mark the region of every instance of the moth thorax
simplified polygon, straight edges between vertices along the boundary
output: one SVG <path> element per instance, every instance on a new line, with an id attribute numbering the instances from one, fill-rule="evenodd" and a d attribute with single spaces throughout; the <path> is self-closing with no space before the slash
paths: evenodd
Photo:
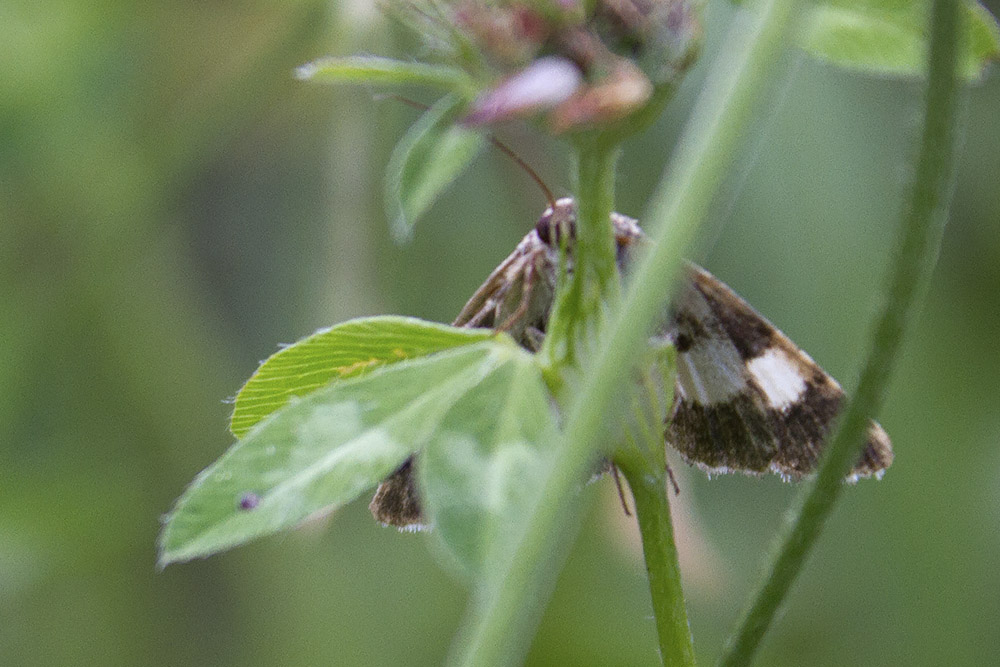
<path id="1" fill-rule="evenodd" d="M 571 198 L 563 198 L 556 201 L 554 206 L 547 208 L 536 224 L 535 230 L 542 242 L 551 247 L 558 247 L 564 238 L 571 241 L 575 238 L 575 223 L 577 211 L 575 201 Z"/>

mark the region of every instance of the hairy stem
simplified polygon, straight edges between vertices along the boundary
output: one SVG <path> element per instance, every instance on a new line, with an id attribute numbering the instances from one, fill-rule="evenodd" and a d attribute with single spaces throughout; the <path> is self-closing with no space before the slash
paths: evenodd
<path id="1" fill-rule="evenodd" d="M 958 82 L 956 72 L 959 6 L 955 0 L 935 0 L 930 21 L 932 31 L 924 126 L 913 191 L 900 228 L 900 243 L 885 308 L 874 331 L 872 348 L 863 371 L 854 400 L 850 403 L 813 484 L 805 490 L 796 514 L 786 529 L 770 573 L 754 596 L 719 664 L 728 666 L 749 664 L 776 612 L 808 555 L 843 486 L 841 481 L 856 460 L 863 446 L 869 417 L 878 413 L 904 331 L 920 295 L 927 283 L 938 253 L 952 184 Z"/>
<path id="2" fill-rule="evenodd" d="M 650 215 L 659 226 L 653 251 L 641 263 L 616 318 L 602 330 L 596 354 L 572 400 L 558 460 L 547 473 L 541 499 L 527 519 L 527 527 L 520 536 L 510 536 L 518 544 L 513 559 L 496 567 L 474 590 L 471 612 L 456 644 L 452 663 L 466 665 L 503 665 L 520 663 L 527 649 L 531 632 L 551 591 L 561 558 L 580 517 L 573 511 L 578 502 L 578 487 L 591 471 L 595 456 L 608 439 L 608 423 L 631 376 L 631 370 L 645 350 L 647 337 L 670 295 L 667 287 L 682 268 L 682 256 L 704 218 L 713 197 L 728 170 L 759 97 L 789 36 L 798 3 L 794 0 L 764 0 L 742 16 L 754 18 L 748 30 L 735 29 L 736 43 L 724 48 L 686 130 L 666 180 L 659 187 Z M 590 208 L 585 199 L 592 192 L 609 192 L 607 182 L 592 183 L 585 179 L 583 166 L 578 185 L 582 212 Z M 614 175 L 601 173 L 602 180 Z"/>
<path id="3" fill-rule="evenodd" d="M 692 640 L 685 605 L 666 489 L 665 468 L 654 469 L 641 460 L 615 458 L 632 491 L 643 547 L 662 661 L 663 666 L 680 667 L 693 666 L 695 662 Z"/>
<path id="4" fill-rule="evenodd" d="M 577 143 L 577 219 L 574 249 L 574 269 L 565 288 L 558 295 L 549 321 L 542 357 L 549 368 L 557 371 L 572 366 L 583 366 L 579 354 L 587 348 L 600 325 L 601 316 L 608 304 L 617 304 L 620 294 L 620 283 L 616 265 L 614 232 L 608 221 L 613 208 L 614 192 L 614 172 L 619 148 L 592 137 Z"/>
<path id="5" fill-rule="evenodd" d="M 574 447 L 572 441 L 564 441 L 557 464 L 548 471 L 542 493 L 524 533 L 510 536 L 519 542 L 513 560 L 503 563 L 478 584 L 471 603 L 471 612 L 455 643 L 450 663 L 458 665 L 501 665 L 521 663 L 530 638 L 552 589 L 559 563 L 555 557 L 563 555 L 578 526 L 578 515 L 572 511 L 579 502 L 579 486 L 593 473 L 594 453 Z M 576 270 L 560 296 L 550 321 L 545 344 L 551 346 L 548 359 L 555 359 L 554 368 L 565 368 L 583 341 L 582 337 L 596 320 L 596 309 L 618 292 L 613 234 L 608 223 L 613 200 L 616 147 L 592 145 L 579 152 L 577 164 L 578 202 Z M 602 287 L 599 281 L 602 276 L 614 278 Z"/>

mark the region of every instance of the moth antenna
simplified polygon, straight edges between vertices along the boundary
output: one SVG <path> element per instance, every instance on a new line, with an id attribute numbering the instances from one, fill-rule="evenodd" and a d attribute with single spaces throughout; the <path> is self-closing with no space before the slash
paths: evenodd
<path id="1" fill-rule="evenodd" d="M 611 466 L 611 470 L 612 476 L 615 482 L 620 502 L 625 515 L 631 518 L 632 514 L 629 509 L 625 496 L 622 484 L 617 466 L 612 463 Z"/>
<path id="2" fill-rule="evenodd" d="M 383 101 L 389 99 L 399 102 L 416 109 L 426 111 L 430 108 L 429 105 L 424 104 L 415 100 L 393 93 L 385 93 L 373 95 L 373 99 L 376 101 Z"/>
<path id="3" fill-rule="evenodd" d="M 430 7 L 437 11 L 433 15 L 415 3 L 410 3 L 409 9 L 418 15 L 422 17 L 432 24 L 436 24 L 440 28 L 452 33 L 456 33 L 456 27 L 447 21 L 441 14 L 441 9 L 437 7 L 437 3 L 430 3 Z M 388 3 L 376 3 L 380 5 Z M 386 7 L 380 8 L 384 11 Z"/>
<path id="4" fill-rule="evenodd" d="M 519 166 L 523 169 L 542 191 L 551 209 L 555 212 L 556 204 L 556 200 L 551 191 L 533 168 L 505 144 L 492 135 L 488 135 L 490 142 L 498 149 L 505 154 Z"/>
<path id="5" fill-rule="evenodd" d="M 542 191 L 550 208 L 554 211 L 556 206 L 556 201 L 554 195 L 534 169 L 508 146 L 491 134 L 486 136 L 493 146 L 502 152 L 519 166 L 536 184 Z M 373 96 L 378 101 L 389 99 L 395 100 L 416 109 L 424 111 L 429 110 L 429 106 L 397 94 L 390 93 Z"/>

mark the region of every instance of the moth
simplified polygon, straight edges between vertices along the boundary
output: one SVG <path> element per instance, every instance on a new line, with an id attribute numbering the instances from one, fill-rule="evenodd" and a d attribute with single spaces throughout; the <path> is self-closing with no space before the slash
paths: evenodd
<path id="1" fill-rule="evenodd" d="M 698 266 L 688 262 L 678 293 L 654 337 L 671 343 L 677 351 L 677 371 L 673 405 L 664 427 L 664 438 L 685 460 L 710 474 L 736 472 L 751 474 L 775 473 L 787 480 L 799 480 L 814 470 L 833 421 L 845 397 L 839 384 L 788 338 L 722 282 Z M 485 327 L 505 330 L 524 347 L 536 352 L 544 338 L 559 276 L 562 248 L 571 259 L 576 213 L 575 200 L 564 197 L 548 208 L 534 227 L 476 291 L 452 324 L 463 327 Z M 378 521 L 404 528 L 420 527 L 423 523 L 412 467 L 420 462 L 413 456 L 379 486 L 369 508 Z M 848 481 L 881 476 L 894 460 L 890 440 L 879 423 L 869 422 L 865 449 L 849 474 Z M 635 219 L 613 212 L 609 222 L 614 228 L 618 268 L 624 274 L 645 236 Z"/>

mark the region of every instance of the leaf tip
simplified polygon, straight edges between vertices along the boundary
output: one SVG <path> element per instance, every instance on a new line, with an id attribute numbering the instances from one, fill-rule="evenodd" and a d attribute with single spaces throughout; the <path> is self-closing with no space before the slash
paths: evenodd
<path id="1" fill-rule="evenodd" d="M 157 557 L 155 568 L 156 572 L 161 573 L 166 569 L 166 567 L 174 562 L 167 553 L 160 551 Z"/>
<path id="2" fill-rule="evenodd" d="M 308 81 L 314 77 L 318 69 L 317 62 L 313 61 L 296 67 L 293 71 L 294 78 L 301 81 Z"/>
<path id="3" fill-rule="evenodd" d="M 394 243 L 398 245 L 405 245 L 412 241 L 414 235 L 413 231 L 415 220 L 409 218 L 401 211 L 393 220 L 390 227 L 390 234 Z"/>
<path id="4" fill-rule="evenodd" d="M 169 525 L 164 525 L 158 538 L 156 547 L 157 555 L 155 568 L 157 572 L 163 572 L 167 566 L 179 560 L 174 557 L 172 549 L 167 546 Z M 169 521 L 169 515 L 162 521 Z"/>

